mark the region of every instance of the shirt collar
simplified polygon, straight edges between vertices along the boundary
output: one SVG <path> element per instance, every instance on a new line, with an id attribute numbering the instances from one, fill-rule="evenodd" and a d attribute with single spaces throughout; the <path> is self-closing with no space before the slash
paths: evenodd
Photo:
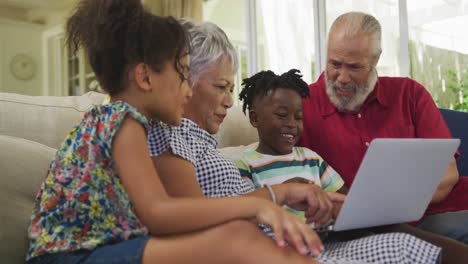
<path id="1" fill-rule="evenodd" d="M 186 118 L 182 118 L 182 121 L 179 127 L 184 130 L 188 131 L 190 134 L 203 141 L 215 147 L 216 149 L 217 144 L 217 140 L 207 131 L 203 129 L 194 122 L 191 120 Z"/>
<path id="2" fill-rule="evenodd" d="M 336 112 L 339 112 L 335 105 L 331 102 L 326 91 L 326 81 L 325 76 L 323 71 L 318 80 L 320 91 L 319 89 L 320 107 L 321 115 L 325 117 L 331 115 Z M 388 106 L 388 100 L 385 94 L 385 89 L 383 89 L 381 83 L 380 78 L 378 78 L 375 89 L 373 90 L 364 103 L 361 109 L 366 108 L 369 104 L 375 100 L 382 106 Z"/>

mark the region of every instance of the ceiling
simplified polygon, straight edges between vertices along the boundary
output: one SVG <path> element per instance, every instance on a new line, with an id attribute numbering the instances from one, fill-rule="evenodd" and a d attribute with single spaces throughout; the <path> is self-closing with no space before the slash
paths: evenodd
<path id="1" fill-rule="evenodd" d="M 69 13 L 70 9 L 75 5 L 78 0 L 0 0 L 0 19 L 14 20 L 24 22 L 42 25 L 54 25 L 62 23 L 65 15 Z"/>

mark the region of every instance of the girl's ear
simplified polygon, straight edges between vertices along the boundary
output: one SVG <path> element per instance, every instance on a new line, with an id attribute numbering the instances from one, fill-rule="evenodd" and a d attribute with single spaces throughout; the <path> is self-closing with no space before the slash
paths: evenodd
<path id="1" fill-rule="evenodd" d="M 250 122 L 253 127 L 257 128 L 257 123 L 258 121 L 257 114 L 254 110 L 250 110 L 252 111 L 249 111 L 249 118 Z"/>
<path id="2" fill-rule="evenodd" d="M 142 63 L 140 63 L 135 66 L 133 71 L 130 73 L 134 75 L 133 76 L 138 88 L 142 90 L 144 92 L 151 92 L 152 89 L 150 76 L 151 70 L 148 66 L 149 65 Z"/>

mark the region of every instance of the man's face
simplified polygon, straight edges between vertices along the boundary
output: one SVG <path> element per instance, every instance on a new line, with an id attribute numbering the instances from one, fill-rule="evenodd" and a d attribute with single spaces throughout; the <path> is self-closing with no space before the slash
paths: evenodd
<path id="1" fill-rule="evenodd" d="M 368 96 L 374 89 L 377 78 L 375 67 L 377 59 L 371 52 L 371 42 L 368 33 L 359 33 L 352 37 L 344 35 L 340 28 L 337 28 L 330 34 L 328 47 L 326 73 L 327 87 L 327 93 L 332 103 L 340 110 L 358 111 Z"/>

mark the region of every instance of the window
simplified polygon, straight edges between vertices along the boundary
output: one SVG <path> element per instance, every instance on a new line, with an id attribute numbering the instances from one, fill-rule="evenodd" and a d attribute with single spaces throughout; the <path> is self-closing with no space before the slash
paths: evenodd
<path id="1" fill-rule="evenodd" d="M 235 85 L 233 94 L 234 104 L 239 105 L 238 95 L 240 92 L 242 79 L 247 77 L 247 71 L 246 28 L 247 30 L 246 23 L 247 9 L 245 1 L 219 0 L 203 1 L 203 20 L 213 22 L 222 29 L 223 29 L 233 44 L 237 51 L 239 62 L 239 66 L 235 80 Z"/>
<path id="2" fill-rule="evenodd" d="M 326 44 L 325 36 L 333 21 L 341 14 L 351 11 L 359 11 L 373 14 L 382 24 L 382 53 L 377 69 L 380 76 L 409 76 L 421 83 L 427 88 L 439 106 L 468 111 L 468 36 L 463 34 L 468 23 L 468 0 L 429 0 L 425 1 L 391 0 L 336 0 L 332 1 L 318 0 L 254 0 L 242 1 L 220 0 L 206 0 L 203 4 L 204 19 L 218 24 L 227 34 L 239 50 L 241 66 L 236 81 L 236 95 L 240 88 L 240 81 L 247 76 L 247 62 L 256 61 L 256 67 L 254 71 L 270 69 L 278 73 L 297 67 L 304 75 L 304 80 L 309 83 L 316 79 L 315 72 L 320 72 L 324 66 L 319 62 L 326 54 L 323 48 Z M 249 43 L 248 34 L 249 27 L 255 27 L 256 39 L 253 43 Z M 247 19 L 255 10 L 256 21 L 248 23 Z M 316 55 L 317 50 L 323 51 Z M 315 38 L 314 34 L 321 37 Z"/>
<path id="3" fill-rule="evenodd" d="M 429 1 L 407 1 L 408 7 L 408 16 L 410 47 L 411 77 L 423 84 L 429 91 L 438 105 L 442 107 L 460 110 L 468 110 L 468 36 L 464 33 L 468 24 L 468 2 L 460 0 L 447 1 L 437 0 L 431 0 Z"/>
<path id="4" fill-rule="evenodd" d="M 295 68 L 300 70 L 303 76 L 304 82 L 310 83 L 315 80 L 314 65 L 315 59 L 314 50 L 315 46 L 314 35 L 314 30 L 313 1 L 307 0 L 261 0 L 257 2 L 257 48 L 258 54 L 257 58 L 258 62 L 259 70 L 271 70 L 278 74 L 283 73 L 291 69 Z"/>
<path id="5" fill-rule="evenodd" d="M 102 91 L 97 81 L 93 71 L 87 60 L 85 53 L 83 49 L 80 49 L 74 54 L 70 51 L 67 52 L 67 60 L 68 74 L 67 78 L 68 86 L 68 95 L 80 95 L 90 91 Z"/>
<path id="6" fill-rule="evenodd" d="M 352 11 L 358 11 L 368 13 L 376 17 L 382 25 L 382 53 L 377 68 L 378 72 L 380 76 L 400 76 L 399 51 L 399 17 L 398 0 L 376 0 L 372 1 L 360 0 L 335 0 L 333 1 L 326 1 L 327 34 L 330 27 L 334 20 L 341 14 Z"/>
<path id="7" fill-rule="evenodd" d="M 257 68 L 255 72 L 262 70 L 272 70 L 278 74 L 285 72 L 293 68 L 300 69 L 304 80 L 309 83 L 315 80 L 314 71 L 314 38 L 313 15 L 313 2 L 308 0 L 257 0 L 256 5 L 256 15 L 257 19 L 255 22 L 257 58 Z M 239 59 L 239 67 L 235 82 L 234 97 L 234 104 L 239 105 L 237 94 L 241 91 L 241 80 L 247 77 L 247 23 L 248 9 L 246 1 L 219 0 L 211 0 L 203 2 L 203 20 L 213 22 L 224 30 L 238 51 Z"/>
<path id="8" fill-rule="evenodd" d="M 69 51 L 68 53 L 69 55 L 67 59 L 68 71 L 68 95 L 81 95 L 82 93 L 80 87 L 80 73 L 79 69 L 80 67 L 79 65 L 80 63 L 78 51 L 76 54 L 73 54 Z"/>

